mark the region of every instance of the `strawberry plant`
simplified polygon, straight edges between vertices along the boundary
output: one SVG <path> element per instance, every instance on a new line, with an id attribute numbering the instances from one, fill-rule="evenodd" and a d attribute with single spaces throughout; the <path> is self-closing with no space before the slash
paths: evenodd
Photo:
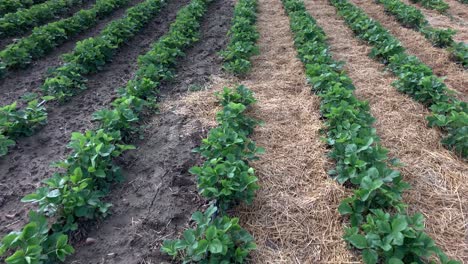
<path id="1" fill-rule="evenodd" d="M 30 6 L 34 4 L 34 1 L 32 0 L 5 0 L 1 2 L 0 3 L 0 16 L 2 16 L 7 13 L 15 12 L 17 10 L 21 8 L 25 8 Z"/>
<path id="2" fill-rule="evenodd" d="M 88 39 L 78 43 L 72 53 L 65 54 L 64 57 L 66 64 L 53 70 L 51 77 L 47 78 L 41 88 L 45 96 L 41 97 L 46 101 L 53 100 L 63 101 L 77 93 L 81 90 L 86 89 L 86 80 L 83 75 L 100 71 L 105 63 L 111 59 L 116 49 L 124 42 L 135 35 L 151 18 L 157 14 L 161 7 L 166 2 L 159 0 L 147 0 L 127 10 L 126 16 L 109 24 L 98 37 Z M 47 113 L 43 103 L 39 103 L 33 98 L 24 109 L 16 109 L 16 103 L 0 108 L 0 132 L 6 136 L 28 136 L 34 133 L 38 127 L 46 123 Z M 103 8 L 103 12 L 109 12 L 115 2 L 100 2 L 96 4 Z M 11 141 L 2 140 L 2 152 L 6 152 L 6 146 L 11 145 Z M 99 118 L 108 123 L 109 119 L 103 117 Z M 0 62 L 0 76 L 2 72 L 2 62 Z M 145 70 L 152 67 L 144 67 Z M 126 0 L 114 0 L 117 1 L 128 1 Z M 194 27 L 192 24 L 190 28 Z"/>
<path id="3" fill-rule="evenodd" d="M 126 15 L 122 18 L 114 21 L 104 28 L 100 35 L 78 42 L 74 50 L 70 53 L 63 55 L 65 65 L 57 68 L 52 72 L 50 77 L 46 79 L 41 88 L 44 93 L 53 96 L 62 101 L 76 94 L 81 90 L 86 88 L 86 80 L 83 75 L 99 72 L 105 64 L 112 59 L 114 53 L 124 42 L 129 40 L 149 22 L 159 11 L 162 6 L 165 2 L 161 0 L 147 0 L 127 10 Z"/>
<path id="4" fill-rule="evenodd" d="M 360 101 L 353 94 L 354 86 L 338 62 L 334 61 L 329 51 L 324 32 L 306 10 L 302 0 L 283 0 L 284 6 L 290 19 L 290 27 L 294 34 L 294 42 L 301 60 L 305 64 L 307 79 L 321 100 L 320 111 L 325 119 L 326 141 L 331 148 L 329 155 L 336 163 L 336 168 L 329 173 L 339 182 L 355 188 L 352 196 L 343 200 L 338 209 L 339 213 L 350 218 L 351 227 L 347 229 L 344 239 L 352 246 L 362 251 L 363 260 L 365 264 L 386 263 L 422 263 L 437 255 L 443 263 L 459 263 L 449 260 L 445 255 L 424 232 L 423 217 L 419 214 L 409 216 L 405 214 L 406 205 L 402 200 L 402 192 L 409 188 L 409 184 L 403 181 L 400 172 L 389 167 L 400 164 L 388 159 L 387 152 L 379 143 L 380 139 L 372 126 L 374 121 L 367 102 Z M 385 43 L 386 47 L 379 47 L 373 54 L 389 64 L 397 52 L 382 52 L 388 50 L 398 50 L 399 43 L 391 40 L 389 33 L 374 25 L 373 21 L 350 8 L 351 5 L 344 0 L 333 0 L 332 2 L 351 25 L 352 29 L 358 32 L 359 37 L 373 43 Z M 393 48 L 389 43 L 396 43 Z"/>
<path id="5" fill-rule="evenodd" d="M 65 234 L 59 233 L 48 234 L 50 232 L 46 217 L 40 214 L 34 212 L 30 212 L 30 220 L 28 224 L 24 226 L 22 230 L 18 232 L 12 232 L 5 236 L 0 243 L 0 256 L 9 251 L 14 251 L 13 254 L 5 259 L 6 264 L 39 264 L 48 259 L 52 261 L 56 260 L 64 261 L 66 256 L 74 253 L 74 249 L 68 244 L 68 238 Z"/>
<path id="6" fill-rule="evenodd" d="M 467 46 L 464 42 L 457 43 L 452 38 L 456 31 L 451 29 L 439 29 L 431 27 L 422 12 L 418 9 L 412 6 L 406 4 L 400 0 L 378 0 L 376 2 L 384 5 L 386 12 L 392 15 L 404 26 L 412 28 L 418 31 L 436 47 L 444 48 L 448 47 L 454 60 L 460 63 L 465 67 L 468 65 L 468 49 L 463 45 Z"/>
<path id="7" fill-rule="evenodd" d="M 26 263 L 30 264 L 51 263 L 64 260 L 66 256 L 73 253 L 73 248 L 67 244 L 67 237 L 63 233 L 77 229 L 77 222 L 81 219 L 93 219 L 108 214 L 110 205 L 101 200 L 109 191 L 110 183 L 122 180 L 119 167 L 112 163 L 113 159 L 132 147 L 123 143 L 129 138 L 121 137 L 133 129 L 130 123 L 134 123 L 143 108 L 152 104 L 145 101 L 146 97 L 154 95 L 158 85 L 155 80 L 150 83 L 154 91 L 149 90 L 150 85 L 146 82 L 143 90 L 133 86 L 143 82 L 132 82 L 127 88 L 120 91 L 120 97 L 113 102 L 112 115 L 101 111 L 93 115 L 99 123 L 98 128 L 84 133 L 73 133 L 69 146 L 73 151 L 66 159 L 55 164 L 63 170 L 44 181 L 46 186 L 40 188 L 34 193 L 23 198 L 24 202 L 38 203 L 41 220 L 40 224 L 41 228 L 36 228 L 39 221 L 35 218 L 31 218 L 29 223 L 20 232 L 13 232 L 5 237 L 0 245 L 0 256 L 11 252 L 11 256 L 6 257 L 7 264 Z M 161 50 L 178 50 L 179 52 L 166 52 L 173 57 L 165 57 L 175 62 L 175 57 L 182 55 L 182 49 L 189 46 L 197 40 L 196 36 L 199 30 L 199 20 L 205 12 L 207 3 L 203 0 L 193 0 L 190 4 L 179 11 L 176 20 L 172 25 L 170 31 L 155 45 Z M 152 61 L 148 60 L 140 65 L 140 69 L 153 68 L 157 65 L 164 73 L 172 70 L 173 65 L 154 57 Z M 146 70 L 142 70 L 136 78 L 149 79 L 154 76 L 145 76 Z M 24 234 L 34 238 L 23 241 Z M 131 94 L 141 95 L 137 97 Z M 34 211 L 31 215 L 37 215 Z"/>
<path id="8" fill-rule="evenodd" d="M 0 18 L 0 36 L 12 36 L 16 34 L 20 34 L 26 31 L 31 28 L 41 24 L 49 20 L 55 16 L 59 14 L 65 13 L 70 7 L 81 4 L 83 0 L 49 0 L 43 3 L 31 6 L 31 8 L 27 9 L 21 9 L 15 13 L 11 13 L 7 14 Z"/>
<path id="9" fill-rule="evenodd" d="M 92 8 L 87 10 L 80 10 L 71 17 L 59 20 L 40 27 L 34 28 L 30 36 L 22 38 L 14 43 L 7 46 L 4 50 L 0 51 L 0 61 L 4 63 L 6 68 L 23 68 L 30 64 L 35 59 L 40 58 L 51 52 L 54 48 L 61 44 L 71 37 L 76 35 L 93 26 L 99 21 L 99 18 L 103 17 L 118 8 L 128 3 L 128 0 L 98 0 Z"/>
<path id="10" fill-rule="evenodd" d="M 411 2 L 415 3 L 419 3 L 424 7 L 435 10 L 439 12 L 444 13 L 449 7 L 449 5 L 445 2 L 442 0 L 411 0 Z"/>
<path id="11" fill-rule="evenodd" d="M 220 53 L 225 63 L 223 67 L 226 71 L 239 75 L 243 75 L 250 71 L 251 66 L 250 57 L 259 53 L 258 48 L 255 44 L 259 36 L 259 35 L 255 27 L 257 2 L 256 0 L 240 0 L 235 6 L 231 29 L 228 33 L 230 41 L 226 49 Z"/>
<path id="12" fill-rule="evenodd" d="M 246 231 L 240 227 L 238 218 L 231 218 L 227 216 L 215 216 L 217 209 L 215 206 L 211 206 L 203 213 L 198 211 L 191 215 L 197 226 L 193 229 L 188 229 L 184 231 L 182 240 L 165 240 L 160 250 L 175 258 L 181 259 L 183 263 L 191 263 L 195 262 L 206 263 L 244 263 L 250 251 L 256 249 L 253 237 Z"/>
<path id="13" fill-rule="evenodd" d="M 398 40 L 377 22 L 369 18 L 365 12 L 345 0 L 335 0 L 331 2 L 338 8 L 338 12 L 358 37 L 366 41 L 373 46 L 370 56 L 381 59 L 398 78 L 393 84 L 398 90 L 411 96 L 416 100 L 430 107 L 437 104 L 452 104 L 456 105 L 461 103 L 451 95 L 452 92 L 448 90 L 442 79 L 438 78 L 429 67 L 421 62 L 418 58 L 408 55 L 400 44 Z M 468 124 L 463 117 L 468 113 L 465 108 L 457 108 L 458 114 L 451 110 L 450 114 L 455 116 L 457 122 L 438 122 L 439 126 L 448 134 L 442 141 L 447 147 L 466 159 L 468 150 L 466 148 L 468 139 L 460 134 L 468 127 Z M 440 113 L 432 113 L 435 114 L 440 115 Z"/>
<path id="14" fill-rule="evenodd" d="M 161 251 L 175 258 L 179 258 L 185 263 L 195 262 L 206 263 L 243 263 L 249 252 L 256 248 L 252 236 L 238 225 L 238 219 L 226 216 L 226 211 L 233 205 L 240 202 L 251 203 L 255 195 L 255 191 L 259 188 L 253 168 L 248 165 L 248 161 L 256 158 L 255 154 L 262 152 L 248 137 L 258 122 L 243 115 L 247 107 L 255 102 L 252 92 L 243 86 L 239 86 L 234 90 L 227 88 L 217 95 L 223 108 L 217 115 L 218 127 L 211 129 L 207 138 L 203 140 L 201 146 L 194 150 L 207 159 L 202 166 L 194 166 L 189 171 L 197 177 L 199 193 L 206 198 L 215 201 L 217 208 L 212 204 L 204 213 L 196 212 L 191 218 L 196 221 L 197 225 L 196 229 L 189 229 L 184 232 L 182 240 L 168 240 L 164 241 Z M 214 215 L 219 208 L 219 215 Z"/>
<path id="15" fill-rule="evenodd" d="M 13 138 L 17 138 L 23 136 L 29 136 L 35 132 L 39 127 L 43 126 L 46 122 L 47 114 L 44 107 L 39 103 L 37 99 L 33 99 L 35 100 L 30 101 L 24 109 L 19 109 L 16 102 L 6 106 L 0 108 L 0 133 Z"/>
<path id="16" fill-rule="evenodd" d="M 10 139 L 7 137 L 1 134 L 0 135 L 0 156 L 3 156 L 7 154 L 8 152 L 8 148 L 15 145 L 15 141 Z"/>
<path id="17" fill-rule="evenodd" d="M 460 62 L 465 69 L 468 69 L 468 43 L 460 42 L 456 43 L 453 43 L 451 47 L 450 46 L 451 54 L 455 60 Z"/>

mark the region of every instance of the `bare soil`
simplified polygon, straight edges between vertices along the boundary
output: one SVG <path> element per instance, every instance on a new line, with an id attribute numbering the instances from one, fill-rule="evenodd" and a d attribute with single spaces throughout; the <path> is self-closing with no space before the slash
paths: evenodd
<path id="1" fill-rule="evenodd" d="M 162 105 L 161 112 L 145 124 L 144 139 L 136 143 L 138 149 L 125 156 L 122 161 L 126 182 L 111 194 L 109 201 L 114 205 L 112 215 L 98 224 L 85 227 L 86 233 L 82 238 L 89 236 L 97 240 L 95 244 L 86 245 L 83 239 L 77 243 L 77 253 L 67 263 L 160 263 L 171 259 L 159 252 L 160 245 L 164 239 L 173 238 L 188 224 L 191 214 L 205 203 L 197 193 L 193 176 L 188 173 L 190 167 L 201 161 L 191 150 L 198 145 L 208 129 L 190 112 L 181 112 L 180 109 L 188 107 L 182 103 L 172 104 L 164 101 L 173 101 L 186 96 L 190 87 L 208 87 L 213 76 L 219 76 L 222 62 L 217 54 L 226 46 L 228 40 L 226 36 L 233 13 L 233 1 L 215 0 L 209 7 L 206 15 L 202 22 L 200 41 L 188 50 L 185 58 L 178 61 L 177 74 L 174 82 L 165 84 L 161 89 Z"/>
<path id="2" fill-rule="evenodd" d="M 125 85 L 137 67 L 137 56 L 149 50 L 151 44 L 167 31 L 171 22 L 175 19 L 176 13 L 181 7 L 187 4 L 190 0 L 179 0 L 177 1 L 169 1 L 167 6 L 162 9 L 160 14 L 141 32 L 116 53 L 112 62 L 107 64 L 103 71 L 90 77 L 87 85 L 88 90 L 74 97 L 66 104 L 48 106 L 48 124 L 33 136 L 19 139 L 15 148 L 6 156 L 0 159 L 0 210 L 6 214 L 0 215 L 0 236 L 21 225 L 26 217 L 27 208 L 19 200 L 26 194 L 30 193 L 40 185 L 40 181 L 51 176 L 54 169 L 50 167 L 50 163 L 65 158 L 68 151 L 66 145 L 69 141 L 71 132 L 78 131 L 82 132 L 93 127 L 91 120 L 92 113 L 110 104 L 117 94 L 116 89 Z M 5 215 L 15 215 L 11 220 Z M 20 79 L 27 80 L 27 74 Z"/>

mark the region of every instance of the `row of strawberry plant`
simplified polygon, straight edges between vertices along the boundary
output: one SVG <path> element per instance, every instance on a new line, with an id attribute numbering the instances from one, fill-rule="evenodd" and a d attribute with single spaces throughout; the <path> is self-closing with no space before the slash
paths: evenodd
<path id="1" fill-rule="evenodd" d="M 253 237 L 238 225 L 238 219 L 229 217 L 226 212 L 230 207 L 241 202 L 248 204 L 252 202 L 256 191 L 259 187 L 253 168 L 249 166 L 248 161 L 258 158 L 255 156 L 262 151 L 249 137 L 258 122 L 244 114 L 248 107 L 256 101 L 252 92 L 243 86 L 238 86 L 236 90 L 225 88 L 223 92 L 219 94 L 220 104 L 224 107 L 216 116 L 218 126 L 210 130 L 207 138 L 202 140 L 201 146 L 194 150 L 207 160 L 200 166 L 191 167 L 190 172 L 197 177 L 197 184 L 199 192 L 205 198 L 213 201 L 205 213 L 197 212 L 191 217 L 196 223 L 196 228 L 185 230 L 181 240 L 166 240 L 161 247 L 161 251 L 186 263 L 198 262 L 207 263 L 244 263 L 250 251 L 256 248 Z"/>
<path id="2" fill-rule="evenodd" d="M 89 9 L 79 11 L 72 16 L 43 26 L 34 28 L 31 35 L 20 39 L 14 43 L 7 46 L 4 50 L 0 51 L 0 78 L 5 77 L 7 69 L 14 68 L 24 68 L 34 60 L 43 57 L 49 53 L 55 48 L 71 37 L 75 36 L 96 25 L 99 20 L 113 12 L 115 10 L 127 4 L 130 0 L 97 0 L 95 5 Z"/>
<path id="3" fill-rule="evenodd" d="M 443 13 L 449 9 L 449 5 L 443 0 L 411 0 L 411 2 L 415 3 L 419 3 L 424 7 L 435 10 L 439 12 Z"/>
<path id="4" fill-rule="evenodd" d="M 332 4 L 338 9 L 338 13 L 343 17 L 345 21 L 357 36 L 375 47 L 371 50 L 370 56 L 379 60 L 385 65 L 399 78 L 391 84 L 400 91 L 409 95 L 416 101 L 420 102 L 429 107 L 433 114 L 427 118 L 430 126 L 437 126 L 447 132 L 447 134 L 442 141 L 446 146 L 464 158 L 468 157 L 468 108 L 467 103 L 458 100 L 452 96 L 453 92 L 448 90 L 442 79 L 438 78 L 429 67 L 420 61 L 417 57 L 408 55 L 400 42 L 379 23 L 368 16 L 364 11 L 346 0 L 331 0 Z"/>
<path id="5" fill-rule="evenodd" d="M 255 26 L 257 13 L 257 0 L 239 0 L 236 5 L 234 11 L 234 16 L 232 20 L 232 26 L 228 34 L 230 38 L 230 41 L 227 47 L 221 54 L 224 60 L 224 69 L 229 72 L 239 75 L 246 74 L 251 68 L 250 56 L 258 54 L 258 47 L 256 46 L 256 42 L 259 36 Z"/>
<path id="6" fill-rule="evenodd" d="M 46 79 L 41 88 L 43 94 L 42 101 L 35 97 L 32 97 L 25 107 L 18 107 L 16 102 L 0 108 L 0 133 L 10 141 L 4 141 L 0 148 L 4 150 L 11 146 L 12 141 L 24 136 L 30 136 L 47 122 L 47 111 L 44 105 L 45 101 L 56 100 L 62 101 L 69 98 L 82 90 L 86 88 L 86 80 L 83 75 L 99 72 L 105 64 L 111 60 L 116 50 L 123 44 L 130 39 L 148 23 L 152 18 L 158 14 L 160 9 L 166 2 L 163 0 L 145 0 L 145 1 L 127 10 L 125 16 L 112 22 L 104 28 L 100 35 L 78 42 L 74 50 L 70 53 L 64 55 L 65 64 L 57 68 L 51 72 L 52 76 Z"/>
<path id="7" fill-rule="evenodd" d="M 320 111 L 325 120 L 326 140 L 331 149 L 329 156 L 336 161 L 336 168 L 329 173 L 341 184 L 345 184 L 355 188 L 353 196 L 343 200 L 338 209 L 341 214 L 350 217 L 350 227 L 346 229 L 344 238 L 349 244 L 362 251 L 363 259 L 366 264 L 385 263 L 399 264 L 408 263 L 422 263 L 433 255 L 437 255 L 443 263 L 458 263 L 450 260 L 435 244 L 433 240 L 424 232 L 424 222 L 422 214 L 408 215 L 405 211 L 406 205 L 402 200 L 402 192 L 410 187 L 403 181 L 400 172 L 390 168 L 389 164 L 398 165 L 387 157 L 388 151 L 379 144 L 380 139 L 372 125 L 375 121 L 367 102 L 359 100 L 353 94 L 355 88 L 351 80 L 343 69 L 343 65 L 332 58 L 325 33 L 307 11 L 302 0 L 282 0 L 290 19 L 290 26 L 294 36 L 294 43 L 300 59 L 305 65 L 307 78 L 315 93 L 321 98 Z"/>
<path id="8" fill-rule="evenodd" d="M 19 9 L 23 8 L 27 8 L 35 4 L 42 2 L 46 0 L 4 0 L 0 2 L 0 16 L 4 16 L 3 15 L 8 13 L 15 12 Z"/>
<path id="9" fill-rule="evenodd" d="M 406 4 L 400 0 L 377 0 L 376 2 L 384 5 L 386 12 L 391 14 L 404 26 L 412 28 L 418 31 L 426 37 L 434 46 L 442 48 L 448 47 L 451 52 L 454 59 L 462 64 L 463 67 L 468 67 L 468 44 L 462 42 L 458 43 L 454 41 L 452 37 L 456 32 L 455 30 L 447 29 L 438 29 L 431 27 L 422 12 L 417 8 Z"/>
<path id="10" fill-rule="evenodd" d="M 32 6 L 28 9 L 22 9 L 14 13 L 9 13 L 0 18 L 0 37 L 11 36 L 23 33 L 28 30 L 45 22 L 48 21 L 56 15 L 64 13 L 68 11 L 70 7 L 81 4 L 83 0 L 48 0 L 46 2 Z"/>
<path id="11" fill-rule="evenodd" d="M 74 250 L 68 243 L 67 233 L 77 229 L 79 220 L 93 219 L 107 215 L 111 205 L 102 201 L 103 197 L 108 194 L 112 183 L 123 180 L 120 168 L 113 163 L 114 158 L 135 147 L 126 144 L 137 128 L 139 120 L 144 110 L 152 107 L 161 81 L 172 78 L 176 59 L 184 54 L 184 50 L 198 40 L 200 26 L 199 21 L 206 11 L 207 0 L 193 0 L 190 4 L 179 11 L 167 34 L 157 41 L 149 52 L 139 57 L 138 62 L 139 67 L 134 78 L 127 83 L 126 87 L 121 89 L 120 95 L 112 104 L 111 108 L 98 111 L 93 115 L 98 124 L 97 128 L 83 133 L 73 133 L 68 147 L 73 151 L 65 160 L 55 163 L 57 167 L 61 168 L 61 172 L 54 173 L 52 177 L 44 181 L 46 186 L 38 189 L 35 193 L 25 196 L 21 201 L 38 203 L 38 210 L 30 212 L 30 221 L 20 231 L 12 232 L 4 237 L 0 245 L 0 256 L 6 253 L 13 253 L 5 259 L 7 264 L 20 263 L 47 263 L 65 259 L 67 255 L 72 254 Z"/>

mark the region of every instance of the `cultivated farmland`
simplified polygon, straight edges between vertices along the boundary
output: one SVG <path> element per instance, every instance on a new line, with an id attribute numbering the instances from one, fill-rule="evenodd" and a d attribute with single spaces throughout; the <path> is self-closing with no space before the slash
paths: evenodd
<path id="1" fill-rule="evenodd" d="M 79 263 L 405 263 L 468 263 L 468 2 L 462 0 L 19 0 L 0 0 L 0 263 L 12 264 Z"/>

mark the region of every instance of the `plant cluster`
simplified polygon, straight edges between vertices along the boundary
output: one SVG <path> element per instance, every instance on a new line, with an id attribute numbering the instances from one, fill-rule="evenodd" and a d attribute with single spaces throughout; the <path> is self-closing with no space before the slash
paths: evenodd
<path id="1" fill-rule="evenodd" d="M 59 14 L 65 13 L 71 7 L 82 3 L 82 0 L 48 0 L 46 2 L 32 6 L 28 9 L 21 9 L 14 13 L 9 13 L 0 18 L 0 37 L 11 36 L 23 33 L 29 29 L 41 24 L 49 20 L 55 16 Z"/>
<path id="2" fill-rule="evenodd" d="M 173 257 L 182 259 L 183 263 L 197 262 L 204 263 L 243 263 L 251 250 L 256 248 L 253 237 L 239 226 L 237 218 L 231 218 L 226 215 L 226 210 L 238 203 L 243 202 L 247 204 L 251 203 L 258 188 L 257 179 L 254 173 L 254 169 L 248 165 L 249 161 L 257 158 L 256 154 L 262 153 L 263 149 L 256 147 L 255 143 L 248 137 L 253 131 L 258 122 L 244 114 L 247 108 L 256 101 L 251 91 L 242 85 L 233 90 L 225 88 L 223 92 L 218 94 L 223 109 L 217 115 L 218 126 L 210 130 L 207 138 L 203 139 L 200 147 L 195 149 L 195 152 L 200 153 L 206 160 L 202 166 L 195 166 L 189 171 L 197 177 L 199 193 L 206 198 L 215 202 L 217 206 L 211 205 L 205 213 L 197 212 L 191 217 L 196 223 L 196 228 L 186 230 L 180 240 L 165 240 L 161 250 Z M 218 211 L 219 215 L 213 215 Z"/>
<path id="3" fill-rule="evenodd" d="M 86 79 L 83 75 L 100 71 L 103 65 L 112 59 L 113 55 L 117 48 L 134 36 L 146 24 L 156 15 L 165 3 L 165 0 L 145 0 L 145 1 L 127 10 L 126 15 L 122 18 L 114 21 L 105 27 L 99 36 L 90 38 L 77 43 L 74 50 L 70 53 L 64 55 L 65 64 L 57 68 L 52 72 L 52 76 L 46 79 L 41 88 L 44 95 L 43 97 L 48 101 L 55 100 L 63 101 L 74 95 L 81 90 L 86 89 Z M 24 118 L 20 119 L 22 127 L 29 127 L 33 130 L 39 127 L 35 119 L 30 119 Z M 45 118 L 41 124 L 46 123 L 47 110 L 43 105 L 37 109 Z M 98 4 L 106 6 L 103 10 L 115 4 L 114 0 L 105 0 Z M 27 110 L 16 108 L 11 110 L 12 114 L 15 112 L 19 115 Z M 7 144 L 11 146 L 10 142 L 4 142 L 0 149 L 5 150 Z M 6 125 L 0 118 L 0 131 Z M 36 102 L 34 98 L 28 104 L 28 108 Z M 129 1 L 127 0 L 115 0 L 118 1 Z M 15 140 L 15 138 L 10 138 L 10 140 Z"/>
<path id="4" fill-rule="evenodd" d="M 2 16 L 7 13 L 16 12 L 17 10 L 27 8 L 33 5 L 44 1 L 44 0 L 4 0 L 0 2 L 0 16 Z"/>
<path id="5" fill-rule="evenodd" d="M 250 71 L 251 67 L 250 57 L 259 53 L 256 43 L 258 39 L 259 35 L 255 27 L 257 11 L 257 0 L 239 0 L 234 9 L 234 16 L 232 20 L 232 26 L 228 34 L 230 38 L 230 41 L 226 49 L 220 53 L 223 58 L 224 62 L 223 68 L 227 71 L 237 75 L 243 75 Z"/>
<path id="6" fill-rule="evenodd" d="M 39 128 L 46 124 L 47 120 L 47 113 L 43 104 L 46 101 L 39 101 L 34 94 L 29 96 L 27 104 L 23 108 L 18 107 L 16 102 L 6 106 L 0 107 L 0 157 L 6 155 L 8 152 L 8 148 L 15 145 L 15 140 L 21 137 L 32 135 Z"/>
<path id="7" fill-rule="evenodd" d="M 419 3 L 424 7 L 435 10 L 441 13 L 444 13 L 448 8 L 449 10 L 449 5 L 443 0 L 411 0 L 411 2 L 415 3 Z"/>
<path id="8" fill-rule="evenodd" d="M 468 129 L 468 113 L 465 102 L 461 102 L 451 95 L 452 92 L 448 90 L 442 79 L 438 78 L 429 67 L 420 61 L 417 57 L 408 55 L 405 51 L 400 42 L 392 35 L 379 23 L 368 17 L 366 13 L 354 5 L 345 0 L 331 0 L 332 4 L 338 9 L 338 13 L 342 16 L 347 24 L 359 38 L 364 40 L 374 47 L 369 56 L 379 59 L 399 78 L 391 84 L 400 91 L 409 95 L 415 100 L 422 103 L 427 106 L 432 110 L 432 115 L 428 117 L 430 126 L 437 126 L 448 133 L 442 142 L 448 147 L 464 158 L 468 157 L 468 138 L 465 131 Z M 441 122 L 433 122 L 434 117 Z"/>
<path id="9" fill-rule="evenodd" d="M 4 50 L 0 51 L 0 64 L 3 64 L 4 73 L 0 72 L 0 77 L 6 75 L 6 70 L 10 68 L 23 68 L 30 64 L 35 59 L 41 58 L 49 53 L 56 47 L 63 43 L 69 38 L 76 35 L 93 26 L 97 23 L 99 19 L 109 14 L 118 8 L 123 6 L 129 2 L 129 0 L 97 0 L 96 4 L 91 8 L 87 10 L 80 10 L 71 17 L 47 24 L 43 26 L 34 28 L 30 36 L 22 38 L 16 42 L 7 46 Z"/>
<path id="10" fill-rule="evenodd" d="M 81 90 L 86 89 L 86 80 L 83 76 L 91 73 L 95 73 L 101 70 L 106 63 L 111 60 L 115 52 L 124 42 L 129 40 L 149 22 L 155 15 L 159 13 L 160 8 L 165 4 L 165 0 L 145 0 L 145 1 L 133 7 L 128 9 L 124 17 L 114 21 L 105 27 L 99 36 L 86 39 L 77 43 L 73 51 L 63 55 L 64 65 L 53 70 L 50 77 L 46 79 L 41 88 L 44 94 L 53 96 L 58 100 L 62 101 L 74 95 Z"/>
<path id="11" fill-rule="evenodd" d="M 434 46 L 442 48 L 449 47 L 449 50 L 452 54 L 454 60 L 462 64 L 463 67 L 468 67 L 468 45 L 462 42 L 457 43 L 452 38 L 456 31 L 449 29 L 438 29 L 431 27 L 422 12 L 415 7 L 406 4 L 400 0 L 377 0 L 377 2 L 384 5 L 386 12 L 392 15 L 404 26 L 412 28 L 418 31 L 426 37 Z"/>
<path id="12" fill-rule="evenodd" d="M 151 103 L 145 99 L 153 98 L 163 74 L 154 74 L 156 70 L 160 73 L 168 73 L 172 71 L 175 58 L 183 56 L 183 49 L 198 40 L 199 30 L 199 21 L 206 10 L 206 0 L 193 0 L 190 4 L 179 11 L 176 20 L 171 26 L 169 32 L 158 41 L 150 52 L 140 58 L 153 58 L 139 63 L 139 74 L 121 90 L 120 97 L 114 100 L 111 109 L 99 111 L 94 115 L 99 124 L 96 129 L 87 131 L 83 133 L 72 133 L 71 141 L 68 146 L 73 152 L 64 160 L 54 164 L 62 170 L 44 181 L 45 186 L 38 189 L 35 193 L 25 196 L 21 201 L 36 203 L 40 206 L 36 212 L 32 211 L 29 223 L 20 230 L 11 233 L 4 237 L 0 244 L 0 256 L 6 253 L 11 253 L 5 260 L 7 264 L 26 263 L 32 264 L 51 263 L 64 260 L 66 256 L 72 254 L 74 250 L 68 243 L 67 233 L 72 230 L 76 230 L 78 221 L 82 219 L 91 219 L 104 216 L 109 213 L 110 204 L 106 203 L 101 199 L 110 191 L 110 183 L 123 181 L 119 167 L 113 163 L 113 159 L 127 150 L 135 148 L 125 143 L 127 139 L 122 135 L 127 135 L 132 132 L 138 121 L 144 107 Z M 221 220 L 216 224 L 217 230 L 216 235 L 218 239 L 225 239 L 223 232 L 239 240 L 246 239 L 243 232 L 236 225 L 236 219 L 228 220 Z M 157 51 L 163 52 L 163 57 L 151 56 Z"/>
<path id="13" fill-rule="evenodd" d="M 443 263 L 459 263 L 451 260 L 434 244 L 432 239 L 424 232 L 423 218 L 421 214 L 409 215 L 405 213 L 406 204 L 402 200 L 402 192 L 410 187 L 402 178 L 400 172 L 389 167 L 399 164 L 388 159 L 387 150 L 379 144 L 380 139 L 373 127 L 374 118 L 370 112 L 368 103 L 357 99 L 353 94 L 354 87 L 351 80 L 342 68 L 342 64 L 332 59 L 324 32 L 306 10 L 301 0 L 282 0 L 289 17 L 291 29 L 294 34 L 294 42 L 300 59 L 305 65 L 307 77 L 315 92 L 321 99 L 320 111 L 325 119 L 326 141 L 331 149 L 329 156 L 336 161 L 336 168 L 329 173 L 341 184 L 346 184 L 355 188 L 353 196 L 343 200 L 338 209 L 341 214 L 350 217 L 350 227 L 346 229 L 344 239 L 357 249 L 362 250 L 363 259 L 366 264 L 385 263 L 422 263 L 435 254 Z"/>

